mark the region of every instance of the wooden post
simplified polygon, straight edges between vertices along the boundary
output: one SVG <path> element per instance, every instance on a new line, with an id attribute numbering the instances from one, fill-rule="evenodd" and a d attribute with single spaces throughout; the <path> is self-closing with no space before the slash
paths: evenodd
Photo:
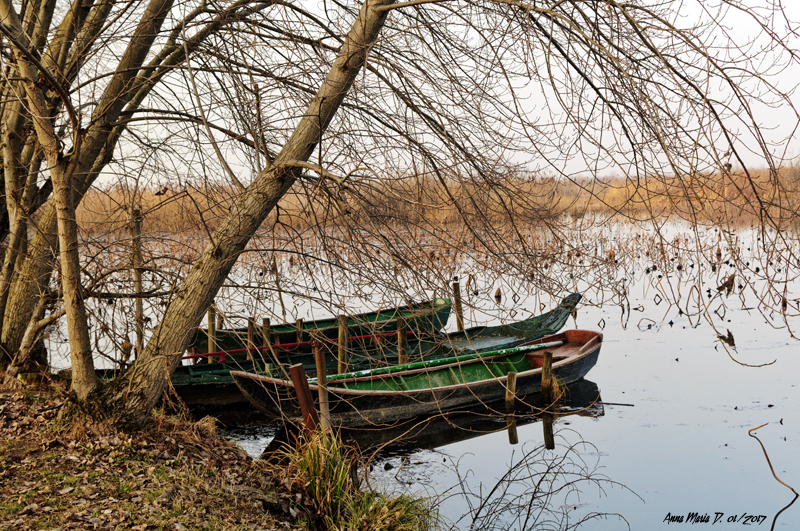
<path id="1" fill-rule="evenodd" d="M 506 417 L 507 423 L 507 427 L 509 442 L 512 446 L 518 444 L 518 435 L 517 431 L 516 418 L 512 416 Z"/>
<path id="2" fill-rule="evenodd" d="M 304 321 L 302 318 L 296 320 L 296 340 L 298 343 L 303 341 L 303 337 Z"/>
<path id="3" fill-rule="evenodd" d="M 142 291 L 142 273 L 141 269 L 143 265 L 142 254 L 141 231 L 141 212 L 137 209 L 132 211 L 131 215 L 132 219 L 131 225 L 132 233 L 132 256 L 134 279 L 134 292 L 137 296 L 135 303 L 136 344 L 134 351 L 134 360 L 143 349 L 144 322 L 143 313 L 143 302 L 141 297 Z"/>
<path id="4" fill-rule="evenodd" d="M 554 437 L 553 428 L 553 422 L 554 418 L 553 414 L 549 413 L 543 413 L 542 416 L 543 430 L 543 434 L 545 446 L 546 449 L 551 450 L 555 449 Z"/>
<path id="5" fill-rule="evenodd" d="M 216 310 L 213 304 L 208 309 L 207 329 L 208 337 L 208 344 L 207 353 L 211 353 L 216 352 Z M 207 358 L 207 362 L 211 362 L 210 358 Z"/>
<path id="6" fill-rule="evenodd" d="M 275 255 L 273 255 L 272 271 L 274 272 L 275 278 L 276 287 L 278 294 L 281 308 L 283 323 L 286 323 L 286 311 L 281 288 L 280 281 L 280 276 Z"/>
<path id="7" fill-rule="evenodd" d="M 337 369 L 339 374 L 347 372 L 348 358 L 347 352 L 348 346 L 348 330 L 347 315 L 339 315 L 337 321 L 338 319 L 338 365 Z"/>
<path id="8" fill-rule="evenodd" d="M 293 365 L 289 368 L 291 377 L 300 406 L 305 427 L 310 432 L 314 432 L 319 424 L 319 418 L 308 383 L 302 362 L 297 364 Z"/>
<path id="9" fill-rule="evenodd" d="M 505 400 L 505 407 L 508 412 L 515 412 L 516 403 L 516 372 L 509 372 L 507 375 L 506 391 Z"/>
<path id="10" fill-rule="evenodd" d="M 317 383 L 318 387 L 320 420 L 321 426 L 326 430 L 330 429 L 330 416 L 328 398 L 325 356 L 322 342 L 315 338 L 312 340 L 317 370 Z"/>
<path id="11" fill-rule="evenodd" d="M 262 318 L 262 326 L 261 330 L 262 340 L 263 346 L 268 346 L 271 341 L 271 323 L 269 318 Z"/>
<path id="12" fill-rule="evenodd" d="M 406 320 L 402 317 L 397 317 L 398 351 L 398 363 L 402 365 L 408 363 L 407 327 Z"/>
<path id="13" fill-rule="evenodd" d="M 553 394 L 552 367 L 553 353 L 550 351 L 545 351 L 543 355 L 541 390 L 542 395 L 547 404 L 552 403 Z"/>
<path id="14" fill-rule="evenodd" d="M 246 359 L 251 361 L 252 357 L 252 353 L 250 349 L 255 347 L 254 339 L 255 329 L 255 318 L 251 317 L 247 319 L 247 350 Z"/>
<path id="15" fill-rule="evenodd" d="M 458 331 L 463 332 L 465 328 L 464 325 L 463 310 L 460 287 L 460 282 L 456 280 L 452 285 L 454 297 L 454 303 L 457 322 Z"/>

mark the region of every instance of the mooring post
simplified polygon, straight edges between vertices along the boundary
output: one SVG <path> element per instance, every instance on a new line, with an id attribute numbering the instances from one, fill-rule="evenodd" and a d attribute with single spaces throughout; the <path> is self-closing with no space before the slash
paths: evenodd
<path id="1" fill-rule="evenodd" d="M 131 215 L 132 219 L 132 256 L 134 279 L 134 291 L 137 296 L 135 302 L 136 345 L 134 351 L 134 359 L 136 359 L 143 349 L 144 326 L 142 292 L 142 271 L 143 261 L 142 257 L 141 224 L 142 220 L 140 211 L 137 209 L 132 211 Z"/>
<path id="2" fill-rule="evenodd" d="M 457 322 L 458 331 L 463 332 L 465 328 L 464 326 L 463 309 L 460 286 L 460 281 L 456 280 L 452 285 L 453 292 L 454 296 L 454 303 Z"/>
<path id="3" fill-rule="evenodd" d="M 405 318 L 401 317 L 397 317 L 398 351 L 398 362 L 400 365 L 409 363 L 408 356 L 407 333 L 407 324 Z"/>
<path id="4" fill-rule="evenodd" d="M 541 384 L 541 392 L 544 399 L 547 404 L 551 403 L 553 399 L 553 389 L 552 368 L 553 354 L 550 350 L 543 353 L 542 377 Z"/>
<path id="5" fill-rule="evenodd" d="M 546 449 L 551 450 L 555 449 L 553 427 L 554 415 L 550 413 L 543 413 L 542 415 L 543 433 L 544 441 Z"/>
<path id="6" fill-rule="evenodd" d="M 212 302 L 212 305 L 208 308 L 207 329 L 208 338 L 207 347 L 207 353 L 210 354 L 217 351 L 216 348 L 216 309 Z M 209 363 L 211 362 L 210 356 L 206 361 Z"/>
<path id="7" fill-rule="evenodd" d="M 319 402 L 320 422 L 322 427 L 326 430 L 330 429 L 330 416 L 328 399 L 327 382 L 325 355 L 322 342 L 319 339 L 315 338 L 312 340 L 317 370 L 317 379 Z"/>
<path id="8" fill-rule="evenodd" d="M 516 380 L 517 372 L 508 372 L 507 377 L 506 390 L 505 401 L 505 405 L 507 412 L 514 412 L 516 407 Z"/>
<path id="9" fill-rule="evenodd" d="M 305 427 L 310 432 L 315 431 L 320 422 L 318 413 L 314 405 L 313 399 L 302 362 L 291 366 L 289 370 L 296 394 L 298 398 Z"/>
<path id="10" fill-rule="evenodd" d="M 246 359 L 251 361 L 252 357 L 252 353 L 251 349 L 255 347 L 254 339 L 255 329 L 255 318 L 250 316 L 247 320 L 247 349 Z"/>
<path id="11" fill-rule="evenodd" d="M 275 282 L 281 308 L 283 323 L 285 324 L 287 323 L 286 316 L 286 310 L 284 302 L 283 297 L 282 289 L 280 283 L 280 275 L 277 264 L 276 256 L 273 254 L 272 271 L 275 276 Z"/>
<path id="12" fill-rule="evenodd" d="M 339 315 L 337 319 L 338 323 L 338 365 L 337 369 L 339 374 L 347 372 L 348 358 L 347 359 L 348 339 L 348 320 L 346 315 Z"/>
<path id="13" fill-rule="evenodd" d="M 509 442 L 509 444 L 514 445 L 518 444 L 518 435 L 517 430 L 516 417 L 512 416 L 506 417 L 507 423 L 507 427 Z"/>

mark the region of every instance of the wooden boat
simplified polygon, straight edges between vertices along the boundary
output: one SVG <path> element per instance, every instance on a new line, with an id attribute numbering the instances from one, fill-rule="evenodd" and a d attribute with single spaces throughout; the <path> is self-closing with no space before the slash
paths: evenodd
<path id="1" fill-rule="evenodd" d="M 445 327 L 449 319 L 452 305 L 449 298 L 436 298 L 429 301 L 353 315 L 347 317 L 348 337 L 370 336 L 397 331 L 397 320 L 402 317 L 405 321 L 407 329 L 419 336 L 431 335 Z M 271 325 L 269 331 L 271 345 L 290 345 L 294 351 L 310 351 L 312 335 L 325 337 L 331 340 L 338 340 L 338 319 L 333 317 L 322 319 L 286 324 Z M 240 354 L 247 351 L 248 328 L 220 329 L 215 331 L 213 351 L 227 352 L 236 351 Z M 187 350 L 199 353 L 208 353 L 208 330 L 198 328 Z M 267 346 L 261 331 L 261 324 L 257 324 L 254 336 L 254 346 L 259 347 Z"/>
<path id="2" fill-rule="evenodd" d="M 316 375 L 316 365 L 313 353 L 296 351 L 290 343 L 250 352 L 254 359 L 246 360 L 232 358 L 224 362 L 207 363 L 196 365 L 179 366 L 174 372 L 171 379 L 174 389 L 187 405 L 196 406 L 223 407 L 248 402 L 239 390 L 229 373 L 233 370 L 268 375 L 278 371 L 277 366 L 302 363 L 307 374 Z M 408 346 L 409 361 L 430 360 L 445 357 L 451 357 L 458 353 L 475 353 L 515 346 L 534 339 L 555 333 L 562 328 L 582 297 L 575 293 L 567 296 L 552 310 L 525 320 L 504 325 L 471 327 L 462 332 L 456 332 L 444 335 L 431 335 L 419 338 L 409 333 Z M 396 365 L 398 361 L 396 337 L 375 336 L 371 339 L 364 338 L 349 345 L 350 354 L 349 367 L 355 370 Z M 326 344 L 326 370 L 329 375 L 337 372 L 336 342 Z"/>
<path id="3" fill-rule="evenodd" d="M 348 373 L 332 376 L 327 382 L 331 424 L 346 427 L 370 425 L 389 425 L 408 418 L 428 415 L 481 403 L 487 404 L 505 399 L 508 373 L 516 372 L 516 392 L 518 397 L 540 392 L 541 384 L 543 351 L 547 350 L 553 354 L 552 374 L 565 385 L 580 380 L 596 363 L 602 342 L 602 334 L 584 330 L 570 330 L 565 332 L 538 339 L 519 347 L 415 363 L 394 367 Z M 285 379 L 233 370 L 231 375 L 242 392 L 254 406 L 267 414 L 297 422 L 301 421 L 301 413 L 292 382 Z M 317 397 L 318 385 L 314 378 L 309 381 L 313 397 Z"/>

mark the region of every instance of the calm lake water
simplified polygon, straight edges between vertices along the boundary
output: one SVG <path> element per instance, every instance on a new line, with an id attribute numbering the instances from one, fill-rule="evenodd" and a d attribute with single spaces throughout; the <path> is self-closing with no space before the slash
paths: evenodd
<path id="1" fill-rule="evenodd" d="M 490 500 L 493 514 L 477 513 L 474 529 L 559 529 L 593 513 L 619 514 L 586 522 L 585 529 L 602 530 L 631 529 L 666 529 L 680 524 L 665 521 L 668 516 L 709 515 L 709 526 L 734 529 L 749 522 L 763 529 L 770 528 L 777 513 L 795 498 L 791 491 L 774 479 L 758 441 L 748 435 L 750 429 L 769 423 L 756 432 L 766 449 L 777 477 L 796 489 L 800 488 L 800 381 L 800 347 L 783 331 L 773 329 L 756 311 L 728 310 L 724 325 L 734 333 L 740 361 L 759 362 L 778 360 L 773 365 L 757 368 L 744 367 L 729 359 L 707 322 L 693 328 L 686 317 L 671 313 L 649 329 L 620 326 L 619 309 L 582 309 L 577 320 L 578 327 L 598 329 L 597 322 L 605 319 L 604 342 L 599 361 L 587 377 L 599 386 L 603 402 L 632 404 L 628 406 L 604 405 L 602 417 L 565 416 L 554 422 L 556 449 L 544 451 L 542 422 L 517 426 L 518 444 L 512 446 L 505 430 L 431 449 L 386 451 L 374 458 L 371 483 L 393 491 L 419 492 L 440 497 L 440 511 L 452 525 L 468 530 L 482 498 Z M 574 484 L 551 497 L 540 491 L 534 507 L 541 517 L 525 526 L 515 519 L 523 512 L 518 505 L 533 501 L 536 483 L 544 474 L 551 488 L 562 488 L 567 481 Z M 242 445 L 253 455 L 259 454 L 272 434 L 268 427 L 238 433 Z M 528 474 L 516 472 L 517 484 L 501 485 L 507 507 L 488 494 L 512 467 L 527 467 Z M 779 515 L 775 529 L 800 529 L 800 501 Z M 552 477 L 544 472 L 556 466 L 564 477 Z M 762 522 L 747 520 L 753 514 Z"/>
<path id="2" fill-rule="evenodd" d="M 554 421 L 556 449 L 543 449 L 543 423 L 535 422 L 517 425 L 518 444 L 512 445 L 501 421 L 496 432 L 431 448 L 388 448 L 373 457 L 369 484 L 394 492 L 416 492 L 435 497 L 447 525 L 460 529 L 565 529 L 597 514 L 581 528 L 595 530 L 653 530 L 685 525 L 735 530 L 745 525 L 766 529 L 800 529 L 800 501 L 780 513 L 796 496 L 774 477 L 760 444 L 747 431 L 766 424 L 754 433 L 762 441 L 778 479 L 800 491 L 800 344 L 789 335 L 778 314 L 763 315 L 755 309 L 759 282 L 753 278 L 754 293 L 740 296 L 739 288 L 728 298 L 716 294 L 716 286 L 726 275 L 714 274 L 692 295 L 715 293 L 706 317 L 690 317 L 659 298 L 642 266 L 626 291 L 632 311 L 628 317 L 617 304 L 581 308 L 576 321 L 570 320 L 567 326 L 604 331 L 604 343 L 598 363 L 587 377 L 599 387 L 604 406 L 594 408 L 594 416 L 567 415 Z M 272 425 L 234 428 L 230 434 L 253 456 L 258 455 L 274 434 Z M 764 367 L 745 367 L 732 360 L 717 336 L 731 331 L 737 348 L 729 353 L 739 361 L 753 365 L 775 362 Z M 673 276 L 673 288 L 684 291 L 682 307 L 694 279 Z M 789 280 L 786 295 L 791 302 L 797 298 L 797 282 Z M 698 524 L 687 524 L 690 513 L 696 513 Z M 540 302 L 528 296 L 531 309 Z"/>

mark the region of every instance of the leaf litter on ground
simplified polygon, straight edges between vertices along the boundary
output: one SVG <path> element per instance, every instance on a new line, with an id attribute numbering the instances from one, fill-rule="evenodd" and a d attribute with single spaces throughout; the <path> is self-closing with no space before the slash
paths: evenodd
<path id="1" fill-rule="evenodd" d="M 67 394 L 55 384 L 43 384 L 32 388 L 0 387 L 0 529 L 33 530 L 105 529 L 142 531 L 155 530 L 245 530 L 249 531 L 293 529 L 300 528 L 290 516 L 290 494 L 276 491 L 271 475 L 240 448 L 217 434 L 210 420 L 196 422 L 157 413 L 146 429 L 108 433 L 77 428 L 65 429 L 58 419 L 59 406 Z"/>

